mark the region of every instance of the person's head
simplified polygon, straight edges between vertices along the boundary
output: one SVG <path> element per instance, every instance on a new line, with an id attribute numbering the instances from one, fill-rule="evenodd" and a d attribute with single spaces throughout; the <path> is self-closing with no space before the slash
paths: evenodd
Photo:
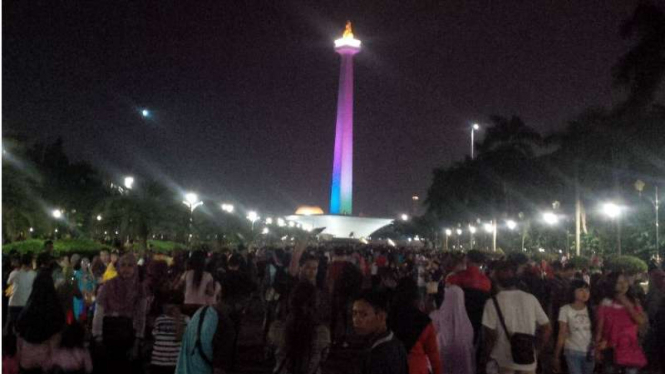
<path id="1" fill-rule="evenodd" d="M 37 274 L 33 282 L 32 291 L 24 308 L 17 321 L 16 328 L 19 335 L 27 341 L 34 344 L 41 343 L 45 341 L 56 333 L 61 331 L 65 321 L 65 315 L 55 287 L 50 269 L 41 269 Z"/>
<path id="2" fill-rule="evenodd" d="M 574 263 L 568 262 L 564 267 L 563 269 L 562 276 L 567 279 L 573 279 L 577 271 L 577 267 Z"/>
<path id="3" fill-rule="evenodd" d="M 80 261 L 80 269 L 83 271 L 88 271 L 90 268 L 91 263 L 89 259 L 87 257 L 83 257 Z"/>
<path id="4" fill-rule="evenodd" d="M 307 281 L 313 284 L 316 284 L 317 273 L 318 273 L 319 260 L 317 257 L 304 253 L 300 260 L 299 279 Z"/>
<path id="5" fill-rule="evenodd" d="M 32 255 L 29 253 L 25 253 L 21 255 L 20 260 L 20 265 L 23 267 L 27 268 L 31 268 L 32 266 Z"/>
<path id="6" fill-rule="evenodd" d="M 360 335 L 369 335 L 381 333 L 387 330 L 387 325 L 388 301 L 386 295 L 376 290 L 367 290 L 360 293 L 355 299 L 353 305 L 353 323 L 355 331 Z"/>
<path id="7" fill-rule="evenodd" d="M 621 272 L 611 272 L 607 277 L 605 284 L 606 288 L 605 292 L 605 296 L 609 298 L 614 298 L 620 295 L 625 295 L 632 299 L 635 299 L 630 291 L 630 284 L 626 276 Z"/>
<path id="8" fill-rule="evenodd" d="M 44 252 L 51 254 L 52 253 L 54 249 L 54 245 L 52 240 L 47 240 L 44 244 Z"/>
<path id="9" fill-rule="evenodd" d="M 495 279 L 501 288 L 506 289 L 512 288 L 516 287 L 517 283 L 517 268 L 516 264 L 510 261 L 502 261 L 498 263 L 495 269 L 494 274 Z"/>
<path id="10" fill-rule="evenodd" d="M 52 263 L 52 259 L 50 254 L 46 252 L 43 252 L 38 255 L 37 260 L 37 267 L 43 269 L 51 268 L 50 267 Z"/>
<path id="11" fill-rule="evenodd" d="M 111 252 L 110 257 L 110 262 L 115 265 L 118 261 L 120 257 L 120 253 L 119 250 L 115 249 Z"/>
<path id="12" fill-rule="evenodd" d="M 104 265 L 108 265 L 110 261 L 110 256 L 108 251 L 107 250 L 104 250 L 100 251 L 99 257 L 101 261 Z"/>
<path id="13" fill-rule="evenodd" d="M 476 266 L 479 266 L 485 262 L 485 256 L 481 251 L 477 250 L 471 250 L 466 254 L 467 262 L 470 265 Z"/>
<path id="14" fill-rule="evenodd" d="M 117 271 L 119 276 L 124 279 L 131 279 L 136 275 L 137 271 L 137 263 L 136 259 L 132 253 L 127 253 L 120 258 L 117 263 Z"/>
<path id="15" fill-rule="evenodd" d="M 228 263 L 228 269 L 234 271 L 235 271 L 239 270 L 242 260 L 241 261 L 241 256 L 238 254 L 234 254 L 229 258 Z"/>
<path id="16" fill-rule="evenodd" d="M 571 281 L 569 289 L 569 294 L 568 299 L 569 303 L 580 302 L 585 304 L 588 302 L 590 295 L 590 287 L 584 280 L 575 279 Z"/>
<path id="17" fill-rule="evenodd" d="M 392 308 L 399 308 L 407 306 L 415 306 L 418 302 L 420 298 L 417 283 L 412 277 L 405 277 L 400 279 L 395 289 L 395 293 L 392 304 Z"/>
<path id="18" fill-rule="evenodd" d="M 83 326 L 76 321 L 73 322 L 73 323 L 65 327 L 64 332 L 63 330 L 60 346 L 65 349 L 82 348 L 84 347 L 85 330 L 84 330 Z"/>

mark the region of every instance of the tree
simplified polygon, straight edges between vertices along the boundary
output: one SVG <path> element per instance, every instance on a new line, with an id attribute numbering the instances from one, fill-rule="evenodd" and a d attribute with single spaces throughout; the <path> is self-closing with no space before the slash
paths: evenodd
<path id="1" fill-rule="evenodd" d="M 621 36 L 625 38 L 638 37 L 638 41 L 625 55 L 621 57 L 614 69 L 614 79 L 617 86 L 628 88 L 628 97 L 617 109 L 617 114 L 634 113 L 645 109 L 652 103 L 665 76 L 665 14 L 661 8 L 649 3 L 641 3 L 635 10 L 631 18 L 627 19 L 621 27 Z"/>

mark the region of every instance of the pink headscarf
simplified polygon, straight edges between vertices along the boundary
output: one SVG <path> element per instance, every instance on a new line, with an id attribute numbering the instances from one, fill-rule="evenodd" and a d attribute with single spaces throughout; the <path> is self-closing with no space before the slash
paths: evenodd
<path id="1" fill-rule="evenodd" d="M 460 287 L 452 285 L 445 288 L 445 295 L 444 300 L 439 309 L 429 313 L 437 333 L 437 341 L 443 365 L 443 372 L 446 374 L 450 373 L 459 374 L 475 374 L 474 361 L 473 339 L 474 331 L 466 311 L 463 291 Z"/>

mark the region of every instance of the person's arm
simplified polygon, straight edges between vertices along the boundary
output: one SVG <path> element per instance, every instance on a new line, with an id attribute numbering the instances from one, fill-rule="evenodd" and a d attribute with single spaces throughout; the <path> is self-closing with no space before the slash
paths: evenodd
<path id="1" fill-rule="evenodd" d="M 432 367 L 432 374 L 442 374 L 442 358 L 439 351 L 436 335 L 436 330 L 431 322 L 426 328 L 424 332 L 423 341 L 423 346 L 425 353 L 428 357 Z"/>
<path id="2" fill-rule="evenodd" d="M 103 324 L 104 314 L 104 307 L 98 303 L 95 308 L 95 312 L 93 317 L 92 332 L 93 337 L 98 341 L 102 339 Z"/>
<path id="3" fill-rule="evenodd" d="M 483 336 L 482 349 L 480 358 L 479 367 L 484 367 L 490 359 L 491 354 L 498 338 L 498 335 L 496 330 L 483 326 Z"/>
<path id="4" fill-rule="evenodd" d="M 554 366 L 556 372 L 561 372 L 561 367 L 560 362 L 561 352 L 564 346 L 566 339 L 568 335 L 568 323 L 561 321 L 559 321 L 559 331 L 558 335 L 555 349 L 554 354 Z"/>
<path id="5" fill-rule="evenodd" d="M 601 306 L 598 310 L 597 319 L 596 330 L 595 339 L 594 337 L 595 343 L 595 352 L 597 361 L 602 361 L 602 352 L 606 347 L 606 341 L 603 340 L 603 332 L 605 321 L 604 311 L 604 307 Z"/>
<path id="6" fill-rule="evenodd" d="M 552 332 L 552 328 L 550 323 L 549 322 L 547 323 L 539 326 L 537 330 L 537 334 L 538 338 L 537 341 L 536 350 L 540 353 L 549 340 L 551 336 Z"/>

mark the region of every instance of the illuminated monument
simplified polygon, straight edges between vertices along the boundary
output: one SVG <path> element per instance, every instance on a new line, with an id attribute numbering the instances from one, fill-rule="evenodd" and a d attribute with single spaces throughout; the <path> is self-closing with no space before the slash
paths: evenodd
<path id="1" fill-rule="evenodd" d="M 352 215 L 353 169 L 353 56 L 360 51 L 361 41 L 354 38 L 350 21 L 349 21 L 341 39 L 335 40 L 335 51 L 341 55 L 341 63 L 339 83 L 337 115 L 331 195 L 330 208 L 330 214 Z"/>
<path id="2" fill-rule="evenodd" d="M 345 31 L 341 39 L 335 40 L 335 51 L 341 55 L 341 64 L 339 85 L 337 115 L 332 182 L 330 209 L 330 215 L 324 215 L 320 208 L 305 206 L 299 208 L 295 215 L 286 217 L 287 219 L 310 227 L 323 229 L 322 234 L 337 238 L 366 238 L 378 229 L 391 223 L 393 219 L 362 217 L 352 217 L 353 139 L 353 56 L 360 51 L 361 41 L 354 38 L 351 27 L 351 23 L 347 22 Z"/>

